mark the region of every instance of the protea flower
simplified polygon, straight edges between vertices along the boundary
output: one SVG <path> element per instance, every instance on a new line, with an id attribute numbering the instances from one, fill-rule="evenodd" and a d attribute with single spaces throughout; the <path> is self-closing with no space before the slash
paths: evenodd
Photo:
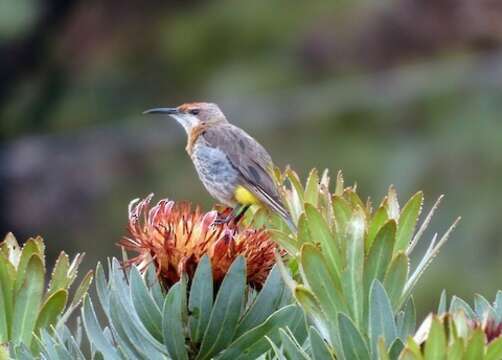
<path id="1" fill-rule="evenodd" d="M 486 317 L 481 321 L 472 321 L 470 324 L 473 329 L 481 328 L 484 333 L 486 337 L 486 341 L 489 343 L 498 338 L 502 335 L 502 321 L 497 320 L 495 317 Z"/>
<path id="2" fill-rule="evenodd" d="M 454 296 L 448 308 L 446 294 L 442 293 L 438 315 L 431 314 L 426 318 L 413 337 L 409 338 L 404 350 L 401 354 L 400 359 L 425 359 L 425 360 L 442 358 L 447 354 L 448 358 L 457 359 L 472 358 L 479 359 L 484 358 L 482 354 L 487 354 L 487 359 L 502 359 L 502 320 L 500 316 L 502 312 L 502 291 L 498 291 L 495 302 L 491 303 L 480 295 L 476 295 L 473 309 L 466 301 Z"/>
<path id="3" fill-rule="evenodd" d="M 498 291 L 496 298 L 491 304 L 486 298 L 478 294 L 475 294 L 474 307 L 469 307 L 466 302 L 461 301 L 458 297 L 453 297 L 450 312 L 453 312 L 454 319 L 461 319 L 466 318 L 466 321 L 454 321 L 457 323 L 466 323 L 467 333 L 474 331 L 481 330 L 485 335 L 486 342 L 490 343 L 502 336 L 502 300 L 502 291 Z"/>
<path id="4" fill-rule="evenodd" d="M 128 260 L 128 264 L 137 264 L 141 270 L 145 270 L 148 264 L 153 261 L 156 266 L 159 276 L 167 287 L 176 283 L 184 272 L 192 276 L 201 258 L 206 254 L 210 257 L 213 270 L 213 276 L 215 283 L 220 283 L 232 263 L 240 254 L 246 258 L 248 282 L 253 287 L 260 288 L 264 282 L 275 261 L 274 256 L 275 244 L 270 238 L 266 230 L 260 229 L 242 228 L 235 224 L 221 224 L 215 225 L 214 221 L 218 214 L 215 210 L 205 213 L 198 207 L 193 208 L 189 203 L 178 203 L 166 199 L 160 200 L 155 206 L 149 207 L 154 194 L 150 194 L 146 199 L 132 201 L 129 206 L 128 236 L 124 237 L 118 244 L 129 251 L 139 253 L 133 258 Z"/>

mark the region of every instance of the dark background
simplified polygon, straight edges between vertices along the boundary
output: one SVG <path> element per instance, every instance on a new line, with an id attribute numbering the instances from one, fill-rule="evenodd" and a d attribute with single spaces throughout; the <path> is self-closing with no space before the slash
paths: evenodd
<path id="1" fill-rule="evenodd" d="M 0 8 L 0 232 L 14 231 L 21 240 L 40 233 L 46 238 L 50 259 L 63 249 L 70 253 L 87 252 L 86 268 L 120 251 L 115 244 L 125 232 L 128 201 L 155 192 L 158 198 L 188 199 L 209 208 L 212 201 L 203 189 L 184 150 L 186 136 L 181 128 L 166 118 L 140 116 L 143 109 L 199 100 L 218 102 L 231 120 L 265 144 L 280 167 L 290 163 L 304 177 L 311 167 L 342 169 L 349 183 L 357 181 L 360 193 L 380 201 L 391 182 L 397 186 L 402 203 L 420 188 L 426 192 L 426 210 L 442 192 L 447 196 L 431 228 L 442 233 L 458 214 L 464 219 L 421 283 L 416 294 L 421 315 L 437 303 L 441 289 L 470 298 L 475 291 L 493 298 L 502 274 L 500 231 L 502 204 L 499 192 L 502 170 L 502 3 L 498 0 L 272 1 L 256 1 L 2 0 Z"/>

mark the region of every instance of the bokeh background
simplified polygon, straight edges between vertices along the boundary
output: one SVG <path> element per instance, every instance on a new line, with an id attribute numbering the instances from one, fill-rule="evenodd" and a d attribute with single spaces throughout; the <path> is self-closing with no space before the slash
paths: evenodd
<path id="1" fill-rule="evenodd" d="M 407 0 L 267 1 L 1 0 L 0 13 L 0 233 L 14 231 L 21 240 L 38 233 L 45 236 L 52 259 L 60 251 L 87 253 L 86 268 L 111 255 L 120 255 L 115 243 L 125 234 L 128 201 L 154 192 L 158 198 L 188 199 L 209 208 L 213 202 L 204 191 L 184 150 L 184 131 L 167 118 L 140 116 L 142 110 L 155 106 L 172 106 L 186 101 L 202 100 L 218 102 L 233 122 L 256 136 L 269 150 L 280 167 L 290 164 L 304 177 L 311 167 L 342 169 L 349 184 L 357 181 L 361 194 L 379 200 L 394 183 L 404 201 L 421 188 L 426 193 L 426 210 L 442 192 L 447 195 L 431 228 L 442 233 L 458 214 L 464 216 L 460 225 L 423 280 L 416 294 L 421 315 L 436 305 L 441 288 L 470 299 L 475 291 L 492 298 L 497 288 L 502 288 L 501 196 L 499 191 L 502 175 L 502 4 L 499 0 Z"/>

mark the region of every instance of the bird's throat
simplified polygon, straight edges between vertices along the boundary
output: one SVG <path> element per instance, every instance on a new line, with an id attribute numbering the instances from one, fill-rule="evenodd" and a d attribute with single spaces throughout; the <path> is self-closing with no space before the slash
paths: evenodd
<path id="1" fill-rule="evenodd" d="M 201 124 L 191 129 L 190 133 L 188 135 L 188 139 L 186 149 L 187 152 L 191 157 L 193 149 L 195 143 L 198 138 L 208 127 L 208 126 L 204 124 Z"/>

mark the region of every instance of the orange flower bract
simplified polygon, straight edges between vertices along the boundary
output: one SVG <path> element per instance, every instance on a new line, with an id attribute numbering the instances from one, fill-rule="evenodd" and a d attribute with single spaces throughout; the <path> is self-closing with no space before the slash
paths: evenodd
<path id="1" fill-rule="evenodd" d="M 194 210 L 189 203 L 178 203 L 165 199 L 159 201 L 154 207 L 150 206 L 153 194 L 144 199 L 132 201 L 129 207 L 128 235 L 121 240 L 119 244 L 127 250 L 139 254 L 129 260 L 127 264 L 135 264 L 139 266 L 140 270 L 144 270 L 152 260 L 156 266 L 157 271 L 164 284 L 169 287 L 179 280 L 181 275 L 185 272 L 192 277 L 201 258 L 207 254 L 211 261 L 215 283 L 221 282 L 233 261 L 240 255 L 245 257 L 247 265 L 247 279 L 249 284 L 258 288 L 262 286 L 275 262 L 274 256 L 275 244 L 270 238 L 266 230 L 259 230 L 242 227 L 232 224 L 213 224 L 218 215 L 216 211 L 202 212 L 198 206 Z"/>

